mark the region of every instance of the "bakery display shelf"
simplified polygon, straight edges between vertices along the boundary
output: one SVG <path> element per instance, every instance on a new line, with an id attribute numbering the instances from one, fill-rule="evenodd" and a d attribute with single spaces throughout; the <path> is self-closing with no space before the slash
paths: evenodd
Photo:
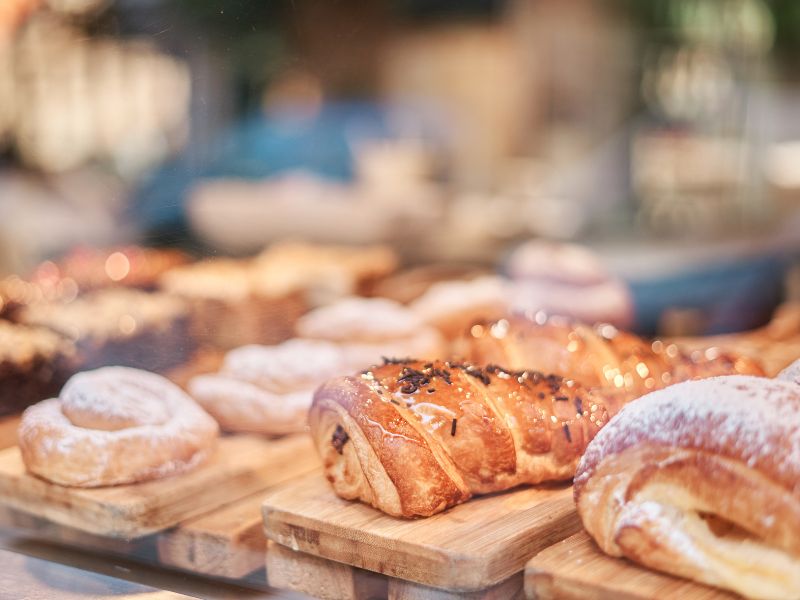
<path id="1" fill-rule="evenodd" d="M 738 595 L 647 569 L 620 558 L 614 558 L 603 553 L 585 531 L 574 535 L 542 551 L 528 562 L 525 568 L 525 590 L 527 598 L 539 600 L 571 600 L 575 599 L 602 600 L 652 600 L 662 598 L 679 598 L 687 600 L 734 600 Z"/>
<path id="2" fill-rule="evenodd" d="M 521 488 L 513 491 L 479 497 L 442 513 L 423 519 L 402 519 L 389 516 L 361 503 L 346 501 L 336 496 L 321 473 L 313 473 L 292 481 L 289 485 L 275 487 L 265 495 L 263 509 L 265 531 L 269 539 L 293 550 L 387 576 L 452 594 L 483 593 L 521 572 L 526 561 L 537 552 L 578 531 L 580 525 L 573 501 L 571 487 L 563 484 Z M 273 579 L 282 575 L 276 570 L 269 581 L 276 586 L 288 583 Z"/>

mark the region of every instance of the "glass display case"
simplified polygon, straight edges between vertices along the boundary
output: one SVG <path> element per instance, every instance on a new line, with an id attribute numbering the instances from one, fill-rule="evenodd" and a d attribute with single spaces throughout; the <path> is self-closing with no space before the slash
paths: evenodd
<path id="1" fill-rule="evenodd" d="M 797 101 L 800 12 L 792 0 L 439 0 L 219 2 L 205 0 L 0 0 L 0 566 L 1 597 L 440 598 L 798 597 L 800 441 L 798 258 L 800 254 L 800 105 Z"/>

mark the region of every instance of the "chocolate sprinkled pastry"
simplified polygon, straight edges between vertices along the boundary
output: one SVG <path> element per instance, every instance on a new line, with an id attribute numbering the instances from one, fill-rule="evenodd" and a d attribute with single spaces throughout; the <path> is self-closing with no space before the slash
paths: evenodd
<path id="1" fill-rule="evenodd" d="M 359 499 L 392 515 L 408 517 L 432 515 L 476 495 L 506 490 L 518 485 L 570 479 L 587 444 L 610 417 L 605 398 L 571 380 L 532 371 L 508 370 L 496 365 L 483 367 L 469 362 L 391 360 L 358 375 L 330 380 L 317 390 L 309 415 L 309 428 L 321 455 L 328 479 L 342 498 Z M 347 442 L 354 451 L 342 451 Z"/>

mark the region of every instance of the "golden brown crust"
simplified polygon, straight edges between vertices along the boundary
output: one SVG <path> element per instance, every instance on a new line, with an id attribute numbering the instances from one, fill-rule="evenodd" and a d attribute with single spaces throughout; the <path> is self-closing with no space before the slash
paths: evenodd
<path id="1" fill-rule="evenodd" d="M 80 373 L 68 381 L 58 398 L 46 400 L 27 409 L 22 417 L 18 433 L 19 445 L 23 461 L 30 472 L 42 478 L 61 485 L 92 487 L 133 483 L 159 478 L 188 470 L 206 459 L 215 447 L 218 430 L 216 422 L 175 385 L 159 375 L 134 369 L 119 367 L 107 367 L 99 370 Z"/>
<path id="2" fill-rule="evenodd" d="M 712 348 L 702 351 L 684 352 L 676 345 L 657 340 L 650 342 L 607 324 L 602 324 L 592 327 L 556 317 L 546 319 L 540 314 L 531 318 L 517 315 L 490 322 L 475 324 L 457 346 L 457 350 L 470 360 L 481 363 L 494 362 L 516 369 L 533 369 L 575 378 L 589 388 L 605 388 L 613 391 L 623 400 L 631 400 L 649 392 L 685 380 L 731 374 L 765 375 L 762 367 L 753 359 L 728 353 Z"/>
<path id="3" fill-rule="evenodd" d="M 427 516 L 464 501 L 473 495 L 504 490 L 522 484 L 570 478 L 587 443 L 609 418 L 603 401 L 574 382 L 532 372 L 513 372 L 494 366 L 480 368 L 465 362 L 390 361 L 359 376 L 331 380 L 316 392 L 310 415 L 311 433 L 324 460 L 327 476 L 342 497 L 358 498 L 391 514 L 408 517 Z"/>
<path id="4" fill-rule="evenodd" d="M 587 530 L 606 553 L 626 557 L 652 567 L 759 598 L 800 598 L 800 389 L 794 383 L 747 376 L 730 376 L 681 383 L 652 393 L 626 406 L 590 444 L 576 473 L 574 490 L 578 511 Z"/>

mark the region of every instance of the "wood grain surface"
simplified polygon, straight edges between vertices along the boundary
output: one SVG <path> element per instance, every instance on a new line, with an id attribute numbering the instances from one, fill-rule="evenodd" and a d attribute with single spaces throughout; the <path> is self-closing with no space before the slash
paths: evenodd
<path id="1" fill-rule="evenodd" d="M 292 471 L 299 457 L 316 454 L 307 435 L 298 435 L 272 441 L 255 435 L 237 435 L 222 438 L 214 455 L 208 463 L 187 474 L 138 484 L 89 489 L 73 488 L 51 484 L 26 473 L 18 448 L 14 447 L 0 451 L 0 503 L 69 527 L 108 537 L 136 538 L 173 526 L 264 489 L 277 481 L 285 480 L 286 471 Z"/>
<path id="2" fill-rule="evenodd" d="M 266 548 L 266 538 L 264 534 L 261 507 L 266 488 L 245 498 L 221 507 L 201 516 L 181 522 L 179 526 L 157 534 L 158 557 L 161 563 L 197 573 L 236 579 L 241 578 L 263 567 Z M 317 453 L 313 450 L 310 438 L 304 437 L 308 447 L 298 447 L 291 461 L 272 471 L 269 481 L 269 487 L 278 485 L 318 469 L 320 465 Z"/>
<path id="3" fill-rule="evenodd" d="M 0 549 L 0 563 L 3 567 L 0 571 L 0 599 L 50 600 L 56 598 L 65 600 L 84 599 L 88 597 L 101 598 L 114 598 L 118 600 L 176 600 L 190 597 L 187 596 L 116 578 Z"/>
<path id="4" fill-rule="evenodd" d="M 539 600 L 645 600 L 661 599 L 704 600 L 732 600 L 738 596 L 710 587 L 656 572 L 622 559 L 611 557 L 602 553 L 585 531 L 581 532 L 544 550 L 528 562 L 525 569 L 525 590 L 528 598 Z"/>
<path id="5" fill-rule="evenodd" d="M 267 581 L 271 587 L 303 593 L 322 600 L 382 600 L 388 596 L 388 581 L 386 577 L 361 569 L 294 550 L 270 540 L 267 547 L 266 560 Z"/>
<path id="6" fill-rule="evenodd" d="M 571 487 L 564 485 L 521 488 L 510 492 L 475 498 L 464 504 L 425 519 L 408 520 L 391 517 L 361 503 L 347 501 L 337 497 L 321 474 L 315 473 L 268 492 L 264 500 L 263 513 L 267 537 L 292 549 L 428 586 L 461 592 L 484 590 L 522 571 L 526 561 L 542 549 L 578 531 L 580 526 L 572 498 Z"/>

